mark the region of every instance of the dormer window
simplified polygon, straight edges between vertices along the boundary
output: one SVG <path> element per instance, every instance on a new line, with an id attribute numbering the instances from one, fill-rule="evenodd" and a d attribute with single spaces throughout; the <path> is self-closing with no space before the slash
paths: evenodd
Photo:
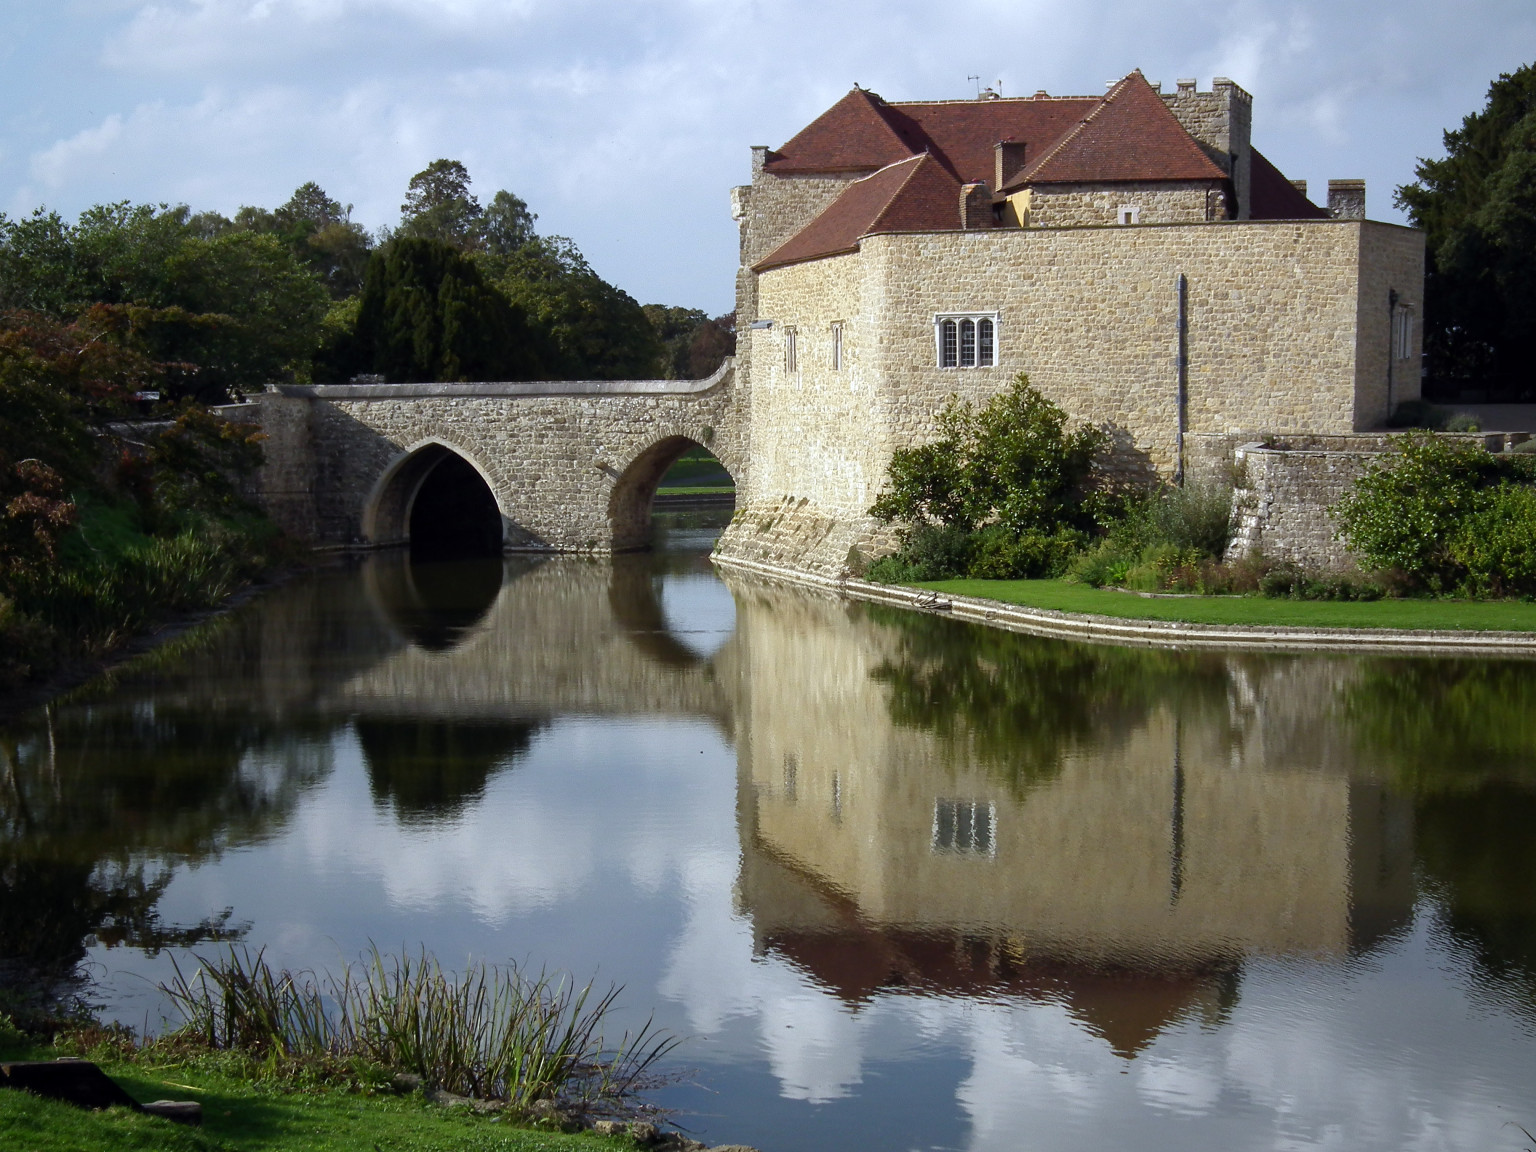
<path id="1" fill-rule="evenodd" d="M 1129 205 L 1122 205 L 1118 207 L 1117 220 L 1120 225 L 1132 225 L 1139 224 L 1139 206 Z"/>
<path id="2" fill-rule="evenodd" d="M 996 313 L 939 315 L 935 317 L 935 335 L 938 366 L 942 368 L 993 367 L 997 361 L 997 320 Z"/>

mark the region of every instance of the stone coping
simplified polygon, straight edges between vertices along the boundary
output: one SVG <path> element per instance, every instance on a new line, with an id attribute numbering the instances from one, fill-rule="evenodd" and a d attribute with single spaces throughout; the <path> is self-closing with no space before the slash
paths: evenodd
<path id="1" fill-rule="evenodd" d="M 701 380 L 602 380 L 387 384 L 278 385 L 274 391 L 291 398 L 368 401 L 437 398 L 500 398 L 578 396 L 693 395 L 710 392 L 725 382 L 734 370 L 734 357 L 727 357 L 713 375 Z"/>
<path id="2" fill-rule="evenodd" d="M 846 578 L 836 578 L 717 554 L 712 562 L 774 580 L 822 588 L 848 598 L 935 613 L 1026 634 L 1117 645 L 1187 649 L 1242 649 L 1394 653 L 1412 655 L 1458 655 L 1536 657 L 1536 632 L 1318 628 L 1270 625 L 1214 625 L 1169 621 L 1138 620 L 1027 607 L 974 597 L 958 596 Z"/>

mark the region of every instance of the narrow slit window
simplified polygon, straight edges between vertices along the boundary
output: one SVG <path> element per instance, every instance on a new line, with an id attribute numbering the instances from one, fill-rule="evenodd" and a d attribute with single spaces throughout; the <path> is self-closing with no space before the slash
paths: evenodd
<path id="1" fill-rule="evenodd" d="M 834 371 L 841 371 L 843 366 L 842 360 L 843 328 L 842 322 L 834 322 L 831 327 L 832 344 L 831 355 L 831 366 Z"/>
<path id="2" fill-rule="evenodd" d="M 955 367 L 958 363 L 957 323 L 952 320 L 944 320 L 940 326 L 940 367 Z"/>
<path id="3" fill-rule="evenodd" d="M 973 320 L 968 319 L 960 321 L 960 367 L 974 367 L 976 363 L 976 326 Z"/>
<path id="4" fill-rule="evenodd" d="M 785 371 L 792 373 L 797 371 L 797 333 L 793 327 L 785 329 Z"/>
<path id="5" fill-rule="evenodd" d="M 1413 336 L 1413 312 L 1408 306 L 1399 306 L 1394 314 L 1394 324 L 1393 341 L 1395 358 L 1401 360 L 1410 358 L 1412 354 Z"/>
<path id="6" fill-rule="evenodd" d="M 978 366 L 989 367 L 995 365 L 995 326 L 992 320 L 984 318 L 977 322 L 977 335 L 978 349 L 977 360 Z"/>

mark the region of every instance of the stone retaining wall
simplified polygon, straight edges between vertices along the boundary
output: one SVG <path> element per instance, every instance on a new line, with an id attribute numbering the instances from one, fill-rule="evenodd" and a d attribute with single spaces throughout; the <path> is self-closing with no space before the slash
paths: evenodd
<path id="1" fill-rule="evenodd" d="M 1229 560 L 1261 554 L 1269 559 L 1328 569 L 1353 569 L 1355 560 L 1337 534 L 1338 525 L 1330 510 L 1349 493 L 1357 479 L 1392 448 L 1394 437 L 1388 434 L 1352 436 L 1301 436 L 1243 444 L 1235 449 L 1232 469 L 1235 530 L 1228 551 Z M 1480 444 L 1491 452 L 1502 452 L 1530 438 L 1529 432 L 1455 435 L 1456 440 Z M 1205 443 L 1207 462 L 1218 459 L 1216 442 Z"/>

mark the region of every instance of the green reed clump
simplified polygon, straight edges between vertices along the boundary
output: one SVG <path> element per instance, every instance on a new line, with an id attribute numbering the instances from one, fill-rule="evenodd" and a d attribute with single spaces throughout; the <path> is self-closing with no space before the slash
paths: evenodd
<path id="1" fill-rule="evenodd" d="M 361 965 L 343 965 L 339 974 L 272 970 L 261 951 L 231 947 L 227 955 L 207 961 L 188 977 L 177 965 L 174 979 L 162 988 L 186 1020 L 173 1038 L 216 1050 L 241 1052 L 273 1063 L 364 1064 L 420 1076 L 425 1087 L 525 1108 L 542 1099 L 585 1111 L 616 1110 L 648 1083 L 647 1072 L 677 1045 L 677 1040 L 646 1025 L 610 1047 L 602 1029 L 621 989 L 615 986 L 603 993 L 542 971 L 533 976 L 514 965 L 471 964 L 460 976 L 448 972 L 427 952 L 386 957 L 375 947 Z"/>

